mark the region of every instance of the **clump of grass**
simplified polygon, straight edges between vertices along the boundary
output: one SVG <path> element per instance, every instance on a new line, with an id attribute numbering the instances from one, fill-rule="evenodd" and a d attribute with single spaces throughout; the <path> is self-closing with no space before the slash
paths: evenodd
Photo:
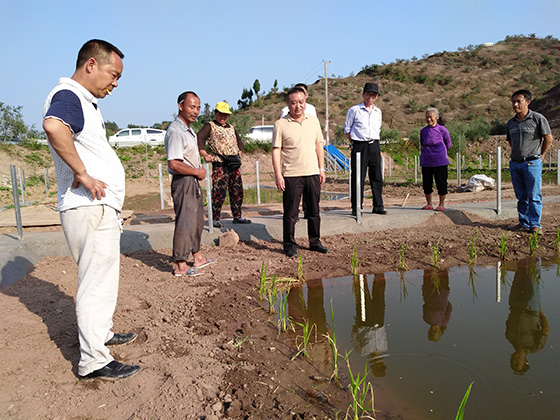
<path id="1" fill-rule="evenodd" d="M 499 256 L 501 260 L 505 260 L 507 256 L 508 250 L 508 238 L 506 232 L 503 232 L 502 235 L 500 242 L 499 249 Z"/>
<path id="2" fill-rule="evenodd" d="M 559 253 L 560 255 L 560 228 L 558 228 L 557 231 L 556 239 L 555 241 L 557 249 L 557 253 Z"/>
<path id="3" fill-rule="evenodd" d="M 355 243 L 352 244 L 353 248 L 353 251 L 351 255 L 351 271 L 353 276 L 356 276 L 358 273 L 359 267 L 362 265 L 365 258 L 360 260 L 356 248 Z"/>
<path id="4" fill-rule="evenodd" d="M 285 291 L 287 292 L 282 293 L 280 297 L 279 314 L 278 327 L 280 332 L 285 332 L 289 329 L 294 330 L 293 323 L 290 316 L 288 315 L 287 304 L 288 299 L 289 291 Z"/>
<path id="5" fill-rule="evenodd" d="M 345 358 L 347 363 L 350 380 L 349 388 L 352 396 L 345 418 L 357 420 L 366 418 L 370 419 L 374 419 L 374 417 L 370 417 L 367 413 L 375 414 L 374 405 L 374 394 L 373 387 L 370 382 L 366 382 L 366 378 L 368 374 L 368 367 L 366 362 L 364 372 L 362 377 L 360 374 L 354 375 L 351 369 L 347 354 Z M 371 401 L 369 398 L 371 395 Z"/>
<path id="6" fill-rule="evenodd" d="M 316 329 L 315 324 L 311 325 L 308 320 L 304 320 L 304 323 L 294 323 L 302 328 L 302 335 L 298 336 L 298 340 L 296 340 L 298 349 L 298 352 L 293 356 L 291 360 L 293 360 L 301 354 L 305 357 L 309 359 L 310 357 L 308 351 L 310 347 L 310 342 L 313 330 Z"/>
<path id="7" fill-rule="evenodd" d="M 539 245 L 538 243 L 540 238 L 539 239 L 539 234 L 540 233 L 536 232 L 529 236 L 529 252 L 531 257 L 535 256 L 536 250 L 538 249 Z"/>
<path id="8" fill-rule="evenodd" d="M 407 249 L 407 244 L 402 244 L 399 237 L 399 252 L 397 264 L 397 271 L 399 271 L 403 272 L 408 270 L 408 267 L 405 260 L 405 257 Z"/>
<path id="9" fill-rule="evenodd" d="M 438 268 L 440 260 L 440 255 L 441 253 L 439 247 L 439 239 L 436 244 L 437 245 L 431 246 L 432 252 L 432 265 L 436 268 Z"/>
<path id="10" fill-rule="evenodd" d="M 476 232 L 473 228 L 473 231 L 471 241 L 469 248 L 469 259 L 468 264 L 471 265 L 475 262 L 479 253 L 479 249 L 477 248 L 475 244 L 476 238 Z"/>
<path id="11" fill-rule="evenodd" d="M 332 354 L 333 367 L 333 371 L 330 378 L 331 382 L 333 379 L 335 383 L 338 383 L 339 373 L 339 363 L 340 355 L 337 343 L 335 328 L 335 322 L 333 304 L 331 299 L 330 305 L 331 319 L 332 335 L 328 332 L 324 336 L 329 342 L 331 348 Z"/>

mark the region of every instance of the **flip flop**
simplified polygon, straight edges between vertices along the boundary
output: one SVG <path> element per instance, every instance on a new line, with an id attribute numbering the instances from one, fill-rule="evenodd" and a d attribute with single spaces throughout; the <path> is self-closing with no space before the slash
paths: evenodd
<path id="1" fill-rule="evenodd" d="M 433 207 L 430 205 L 424 205 L 426 206 L 422 207 L 422 210 L 433 210 Z"/>
<path id="2" fill-rule="evenodd" d="M 205 274 L 197 269 L 199 268 L 191 267 L 186 271 L 188 272 L 181 272 L 173 271 L 173 275 L 177 277 L 187 276 L 194 277 Z"/>
<path id="3" fill-rule="evenodd" d="M 202 264 L 197 266 L 193 265 L 192 268 L 197 269 L 199 269 L 215 263 L 216 263 L 216 260 L 212 258 L 208 257 L 207 257 L 205 262 Z"/>
<path id="4" fill-rule="evenodd" d="M 435 211 L 444 211 L 445 209 L 445 207 L 441 206 L 437 206 L 435 209 Z"/>

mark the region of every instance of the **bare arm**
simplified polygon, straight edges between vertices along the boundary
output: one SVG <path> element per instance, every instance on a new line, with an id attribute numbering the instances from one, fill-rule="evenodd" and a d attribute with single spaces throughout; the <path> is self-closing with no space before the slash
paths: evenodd
<path id="1" fill-rule="evenodd" d="M 74 180 L 71 188 L 76 188 L 81 184 L 90 191 L 92 199 L 100 199 L 106 195 L 105 192 L 107 185 L 101 181 L 93 178 L 87 173 L 86 168 L 76 150 L 72 133 L 69 127 L 65 125 L 62 121 L 52 118 L 48 118 L 43 121 L 43 128 L 47 135 L 48 141 L 56 152 L 61 158 L 70 168 L 74 173 Z"/>
<path id="2" fill-rule="evenodd" d="M 178 159 L 168 160 L 168 165 L 171 170 L 178 174 L 194 176 L 200 180 L 204 179 L 206 176 L 206 170 L 203 168 L 195 168 L 191 166 L 186 164 Z"/>
<path id="3" fill-rule="evenodd" d="M 543 137 L 543 140 L 541 148 L 541 155 L 544 156 L 549 150 L 551 146 L 553 141 L 553 137 L 552 134 L 548 134 Z"/>
<path id="4" fill-rule="evenodd" d="M 284 191 L 285 189 L 285 182 L 281 172 L 281 149 L 276 147 L 272 151 L 272 157 L 273 165 L 275 176 L 277 189 Z"/>
<path id="5" fill-rule="evenodd" d="M 320 173 L 319 172 L 320 178 L 320 182 L 322 186 L 326 182 L 326 177 L 324 165 L 324 149 L 322 143 L 316 143 L 316 151 Z"/>

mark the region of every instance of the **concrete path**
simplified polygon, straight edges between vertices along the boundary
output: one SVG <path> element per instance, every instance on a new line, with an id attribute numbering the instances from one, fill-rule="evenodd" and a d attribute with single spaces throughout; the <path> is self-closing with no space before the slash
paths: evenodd
<path id="1" fill-rule="evenodd" d="M 29 269 L 43 258 L 51 256 L 69 256 L 68 248 L 62 231 L 53 232 L 25 232 L 23 240 L 19 240 L 16 233 L 0 235 L 0 287 L 12 284 L 26 275 Z M 355 218 L 351 216 L 349 210 L 323 204 L 326 210 L 322 212 L 321 236 L 328 236 L 343 233 L 352 233 L 418 226 L 426 223 L 429 218 L 435 216 L 433 211 L 421 211 L 418 206 L 402 207 L 387 207 L 388 214 L 383 216 L 370 213 L 372 208 L 364 209 L 361 223 L 357 223 Z M 247 225 L 233 224 L 230 218 L 223 220 L 225 228 L 215 229 L 211 234 L 205 224 L 202 241 L 206 245 L 216 244 L 220 234 L 227 229 L 234 229 L 243 242 L 256 239 L 267 241 L 282 241 L 282 215 L 277 211 L 270 215 L 249 215 L 252 223 Z M 121 252 L 125 254 L 140 250 L 155 250 L 172 247 L 174 223 L 159 223 L 130 226 L 126 226 L 121 241 Z M 499 216 L 495 211 L 496 201 L 465 203 L 453 203 L 443 214 L 458 224 L 470 222 L 470 214 L 489 220 L 506 220 L 517 216 L 515 200 L 502 201 L 502 211 Z M 307 238 L 307 223 L 302 218 L 296 226 L 296 238 Z M 560 196 L 544 197 L 544 202 L 560 202 Z"/>

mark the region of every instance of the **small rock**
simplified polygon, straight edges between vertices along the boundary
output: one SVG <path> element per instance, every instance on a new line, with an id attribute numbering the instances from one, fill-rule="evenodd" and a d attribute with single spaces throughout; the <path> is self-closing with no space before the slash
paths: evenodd
<path id="1" fill-rule="evenodd" d="M 233 230 L 229 230 L 219 236 L 219 246 L 222 247 L 235 247 L 239 242 L 239 237 L 235 231 Z"/>

